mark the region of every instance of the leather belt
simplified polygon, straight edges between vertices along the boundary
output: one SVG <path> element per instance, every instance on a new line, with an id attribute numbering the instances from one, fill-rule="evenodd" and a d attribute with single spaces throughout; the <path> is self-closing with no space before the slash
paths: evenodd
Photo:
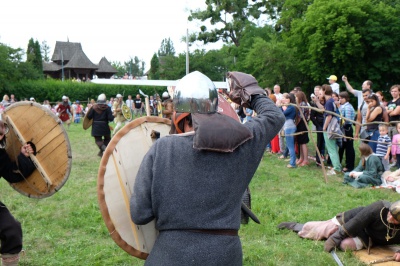
<path id="1" fill-rule="evenodd" d="M 208 234 L 219 235 L 237 236 L 238 236 L 238 230 L 230 229 L 188 229 L 190 230 L 185 230 L 191 232 Z"/>

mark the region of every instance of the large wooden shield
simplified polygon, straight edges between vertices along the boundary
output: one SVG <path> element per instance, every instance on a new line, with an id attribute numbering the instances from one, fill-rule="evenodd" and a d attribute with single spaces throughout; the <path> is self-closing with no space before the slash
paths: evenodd
<path id="1" fill-rule="evenodd" d="M 13 104 L 6 108 L 3 115 L 3 119 L 8 125 L 10 129 L 6 136 L 7 140 L 7 144 L 6 151 L 12 161 L 16 161 L 22 145 L 30 141 L 36 146 L 37 154 L 30 156 L 37 169 L 28 177 L 22 182 L 10 184 L 17 191 L 26 196 L 36 198 L 42 198 L 50 196 L 59 190 L 67 180 L 69 176 L 72 164 L 71 146 L 66 132 L 60 119 L 47 108 L 33 102 L 19 102 Z"/>
<path id="2" fill-rule="evenodd" d="M 87 115 L 90 111 L 92 107 L 91 108 L 90 107 L 84 117 L 82 125 L 84 130 L 86 130 L 92 126 L 93 120 L 94 119 L 89 119 L 87 116 Z"/>
<path id="3" fill-rule="evenodd" d="M 142 117 L 134 120 L 123 127 L 112 139 L 104 153 L 101 162 L 98 174 L 98 197 L 100 208 L 103 218 L 113 240 L 124 250 L 131 255 L 142 259 L 146 259 L 154 244 L 158 233 L 155 227 L 155 220 L 145 225 L 136 225 L 131 221 L 129 204 L 136 176 L 143 158 L 152 145 L 156 140 L 151 138 L 150 133 L 154 130 L 160 132 L 160 137 L 168 136 L 170 129 L 170 120 L 152 116 L 154 117 Z"/>

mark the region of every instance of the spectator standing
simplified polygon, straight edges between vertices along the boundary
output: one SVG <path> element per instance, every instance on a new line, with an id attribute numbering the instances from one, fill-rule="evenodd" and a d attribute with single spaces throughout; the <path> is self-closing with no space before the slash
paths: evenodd
<path id="1" fill-rule="evenodd" d="M 243 110 L 246 116 L 246 118 L 244 122 L 248 122 L 252 120 L 253 112 L 253 110 L 252 109 L 243 107 Z"/>
<path id="2" fill-rule="evenodd" d="M 395 129 L 394 124 L 398 121 L 400 121 L 400 85 L 393 85 L 390 90 L 390 92 L 392 96 L 392 100 L 388 102 L 387 108 L 387 112 L 389 116 L 390 127 L 389 128 L 389 135 L 391 138 L 395 134 Z"/>
<path id="3" fill-rule="evenodd" d="M 2 103 L 4 108 L 7 108 L 10 104 L 9 97 L 6 93 L 3 97 L 3 99 L 1 103 Z"/>
<path id="4" fill-rule="evenodd" d="M 283 126 L 284 133 L 285 135 L 286 145 L 289 152 L 290 160 L 286 168 L 296 168 L 295 139 L 294 133 L 296 132 L 295 117 L 296 119 L 296 108 L 292 105 L 285 105 L 290 103 L 295 104 L 295 96 L 292 94 L 284 93 L 283 95 L 282 102 L 283 106 L 280 108 L 285 116 L 285 122 Z M 285 158 L 287 155 L 285 150 L 281 157 L 281 158 Z"/>
<path id="5" fill-rule="evenodd" d="M 296 165 L 304 166 L 309 164 L 308 155 L 308 149 L 307 145 L 309 142 L 308 130 L 306 124 L 309 120 L 310 114 L 310 108 L 303 108 L 309 106 L 304 92 L 298 90 L 296 94 L 296 101 L 299 108 L 298 112 L 302 112 L 302 114 L 304 115 L 298 114 L 298 122 L 296 126 L 296 132 L 301 134 L 297 134 L 297 142 L 299 146 L 299 159 Z M 306 120 L 306 122 L 303 120 L 303 116 Z"/>
<path id="6" fill-rule="evenodd" d="M 364 89 L 362 92 L 362 97 L 363 101 L 359 107 L 358 105 L 356 120 L 357 123 L 355 127 L 355 138 L 358 139 L 361 131 L 366 130 L 366 125 L 367 121 L 366 119 L 368 107 L 368 102 L 367 104 L 368 97 L 372 94 L 370 89 Z M 363 124 L 362 126 L 360 125 Z"/>
<path id="7" fill-rule="evenodd" d="M 345 84 L 346 88 L 348 91 L 348 92 L 353 94 L 358 100 L 357 108 L 359 108 L 364 101 L 363 96 L 364 92 L 362 91 L 369 89 L 372 95 L 372 85 L 373 85 L 372 81 L 368 80 L 366 80 L 362 83 L 361 90 L 359 90 L 353 89 L 353 88 L 348 81 L 347 77 L 344 74 L 342 77 L 342 80 Z"/>
<path id="8" fill-rule="evenodd" d="M 10 104 L 17 102 L 19 100 L 16 99 L 14 94 L 11 94 L 10 97 Z"/>
<path id="9" fill-rule="evenodd" d="M 133 104 L 133 100 L 131 95 L 128 95 L 128 99 L 126 101 L 126 105 L 133 111 L 134 106 Z"/>
<path id="10" fill-rule="evenodd" d="M 372 149 L 375 154 L 376 151 L 377 144 L 376 141 L 378 140 L 379 136 L 379 124 L 375 122 L 382 122 L 383 114 L 383 109 L 380 104 L 379 101 L 378 97 L 374 94 L 368 96 L 368 101 L 367 99 L 368 107 L 366 117 L 366 122 L 368 123 L 366 127 L 367 132 L 370 137 L 369 139 L 371 140 L 368 144 Z"/>
<path id="11" fill-rule="evenodd" d="M 277 84 L 273 87 L 275 98 L 276 96 L 277 102 L 281 103 L 280 102 L 281 99 L 282 101 L 283 95 L 280 91 L 281 91 L 281 90 L 280 86 Z"/>
<path id="12" fill-rule="evenodd" d="M 346 138 L 343 138 L 342 145 L 339 149 L 339 159 L 342 164 L 343 155 L 345 152 L 346 159 L 345 163 L 345 167 L 343 168 L 343 172 L 347 172 L 354 169 L 355 159 L 355 155 L 353 135 L 353 129 L 352 122 L 346 119 L 343 128 L 344 134 Z M 347 119 L 354 120 L 355 112 L 354 108 L 349 102 L 349 95 L 345 90 L 339 94 L 340 108 L 340 112 L 343 117 Z"/>
<path id="13" fill-rule="evenodd" d="M 83 109 L 82 105 L 81 105 L 79 100 L 76 100 L 75 104 L 74 113 L 74 123 L 80 123 L 80 120 L 82 116 Z"/>
<path id="14" fill-rule="evenodd" d="M 386 107 L 388 103 L 385 99 L 385 98 L 382 91 L 378 91 L 374 94 L 376 94 L 379 100 L 381 105 L 384 107 Z"/>
<path id="15" fill-rule="evenodd" d="M 334 115 L 325 112 L 324 115 L 324 123 L 323 127 L 325 144 L 331 161 L 332 163 L 334 172 L 331 171 L 330 174 L 336 174 L 337 172 L 341 172 L 342 168 L 340 162 L 338 153 L 338 149 L 335 137 L 331 135 L 328 131 L 328 127 L 335 123 L 335 122 L 331 120 L 338 118 L 332 116 Z M 326 101 L 325 106 L 325 111 L 336 112 L 336 106 L 332 97 L 332 93 L 333 93 L 332 89 L 330 85 L 324 84 L 322 87 L 322 94 L 325 98 Z"/>
<path id="16" fill-rule="evenodd" d="M 323 111 L 324 111 L 325 99 L 321 94 L 321 86 L 318 85 L 314 87 L 314 96 L 312 93 L 311 97 L 312 101 L 311 100 L 310 106 L 320 109 L 318 111 L 313 109 L 311 109 L 310 115 L 310 119 L 313 123 L 317 131 L 317 147 L 320 153 L 322 158 L 324 158 L 325 154 L 325 143 L 323 133 L 324 114 Z M 317 166 L 321 165 L 320 159 L 317 152 L 316 153 L 316 162 Z"/>
<path id="17" fill-rule="evenodd" d="M 136 118 L 142 116 L 142 113 L 143 103 L 141 99 L 139 94 L 137 94 L 135 99 L 134 102 L 134 113 Z"/>
<path id="18" fill-rule="evenodd" d="M 396 158 L 396 165 L 397 169 L 400 169 L 400 122 L 397 122 L 396 127 L 397 133 L 393 135 L 392 139 L 392 143 L 391 150 L 392 156 Z"/>
<path id="19" fill-rule="evenodd" d="M 379 128 L 379 132 L 380 134 L 378 140 L 376 151 L 376 155 L 380 158 L 385 171 L 389 171 L 390 169 L 389 162 L 389 158 L 391 150 L 391 144 L 392 140 L 391 139 L 388 135 L 388 126 L 380 123 Z"/>
<path id="20" fill-rule="evenodd" d="M 331 87 L 333 92 L 337 93 L 338 96 L 340 92 L 339 84 L 337 82 L 337 77 L 336 75 L 332 75 L 326 79 L 328 80 L 328 81 Z"/>

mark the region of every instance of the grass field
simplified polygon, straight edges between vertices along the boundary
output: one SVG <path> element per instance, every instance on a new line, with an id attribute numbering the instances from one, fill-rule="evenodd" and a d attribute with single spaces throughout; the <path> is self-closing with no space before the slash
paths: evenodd
<path id="1" fill-rule="evenodd" d="M 284 221 L 292 221 L 305 222 L 311 220 L 327 220 L 337 213 L 361 205 L 366 205 L 381 199 L 392 201 L 400 199 L 399 194 L 387 189 L 356 189 L 342 184 L 342 176 L 330 176 L 325 184 L 322 170 L 313 164 L 300 168 L 286 169 L 287 162 L 279 160 L 275 154 L 266 153 L 251 184 L 252 208 L 261 221 L 261 226 L 253 222 L 243 226 L 239 232 L 242 240 L 244 258 L 243 265 L 337 265 L 330 254 L 323 252 L 323 242 L 300 239 L 296 234 L 289 231 L 276 229 L 277 224 Z M 71 175 L 62 189 L 51 197 L 43 199 L 30 199 L 16 192 L 4 181 L 0 183 L 0 200 L 7 205 L 14 216 L 22 223 L 24 234 L 24 247 L 26 254 L 22 257 L 20 265 L 143 265 L 143 261 L 130 256 L 117 246 L 109 235 L 100 213 L 97 198 L 97 175 L 100 159 L 97 155 L 98 150 L 89 131 L 84 131 L 81 124 L 73 124 L 68 132 L 72 148 L 73 160 Z M 356 260 L 350 252 L 338 252 L 339 257 L 345 265 L 363 265 Z M 314 150 L 310 142 L 310 150 Z"/>

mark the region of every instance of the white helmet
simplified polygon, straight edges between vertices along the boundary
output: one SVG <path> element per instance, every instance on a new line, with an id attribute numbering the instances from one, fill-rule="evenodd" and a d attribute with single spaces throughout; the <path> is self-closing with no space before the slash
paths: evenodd
<path id="1" fill-rule="evenodd" d="M 163 98 L 169 98 L 169 96 L 168 92 L 163 92 L 162 97 Z"/>
<path id="2" fill-rule="evenodd" d="M 117 98 L 121 98 L 124 97 L 120 94 L 117 94 L 116 97 Z"/>
<path id="3" fill-rule="evenodd" d="M 175 89 L 174 96 L 173 98 L 176 111 L 178 112 L 197 113 L 215 113 L 218 109 L 218 95 L 217 90 L 213 82 L 206 76 L 198 71 L 195 71 L 183 77 L 178 83 Z"/>
<path id="4" fill-rule="evenodd" d="M 63 97 L 62 95 L 62 100 L 67 100 L 68 98 L 68 97 L 64 95 Z"/>
<path id="5" fill-rule="evenodd" d="M 104 94 L 100 94 L 98 97 L 97 101 L 103 103 L 106 101 L 106 95 L 103 93 Z"/>

